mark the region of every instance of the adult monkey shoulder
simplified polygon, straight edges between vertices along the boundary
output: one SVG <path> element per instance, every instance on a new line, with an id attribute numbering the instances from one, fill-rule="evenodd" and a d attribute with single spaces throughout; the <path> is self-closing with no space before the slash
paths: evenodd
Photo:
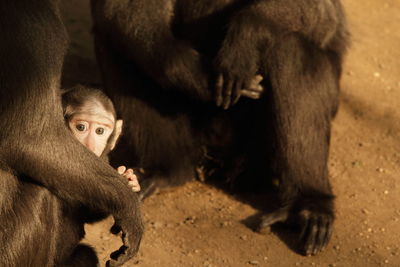
<path id="1" fill-rule="evenodd" d="M 2 220 L 0 230 L 0 266 L 50 266 L 76 263 L 87 260 L 86 265 L 95 264 L 96 260 L 86 247 L 79 246 L 80 232 L 77 228 L 69 230 L 58 228 L 65 222 L 65 226 L 76 227 L 75 222 L 62 221 L 60 202 L 64 202 L 69 207 L 80 205 L 108 214 L 112 214 L 125 233 L 125 255 L 117 259 L 117 264 L 122 264 L 137 252 L 142 233 L 142 225 L 137 197 L 131 191 L 124 180 L 110 167 L 80 145 L 71 135 L 63 124 L 60 99 L 58 93 L 62 64 L 67 45 L 67 36 L 59 15 L 57 4 L 52 0 L 34 2 L 24 1 L 5 1 L 0 2 L 0 21 L 3 31 L 3 37 L 0 46 L 0 56 L 2 60 L 0 67 L 0 126 L 2 130 L 0 134 L 0 174 L 1 186 L 0 216 Z M 41 240 L 41 247 L 37 247 L 37 240 Z M 58 244 L 65 245 L 61 249 Z"/>
<path id="2" fill-rule="evenodd" d="M 278 177 L 280 181 L 279 193 L 282 207 L 277 212 L 265 217 L 262 225 L 267 226 L 274 222 L 294 219 L 302 225 L 299 247 L 300 252 L 307 255 L 319 253 L 327 244 L 330 238 L 334 216 L 334 198 L 328 178 L 327 164 L 330 132 L 330 121 L 337 108 L 342 63 L 348 42 L 348 34 L 343 9 L 339 0 L 262 1 L 165 1 L 161 2 L 137 0 L 128 2 L 120 1 L 92 1 L 98 56 L 106 88 L 115 100 L 124 103 L 120 111 L 129 128 L 125 137 L 133 153 L 144 165 L 157 170 L 159 181 L 162 176 L 170 178 L 189 174 L 196 156 L 191 154 L 199 148 L 207 121 L 218 120 L 221 110 L 209 108 L 212 102 L 224 107 L 228 118 L 233 121 L 234 127 L 226 130 L 234 135 L 233 150 L 244 154 L 252 161 L 258 162 L 260 168 L 268 164 L 273 177 Z M 266 90 L 261 98 L 252 102 L 241 100 L 241 90 L 246 89 L 250 81 L 257 73 L 266 78 L 262 83 Z M 131 66 L 136 72 L 128 77 Z M 175 155 L 189 155 L 182 160 Z"/>

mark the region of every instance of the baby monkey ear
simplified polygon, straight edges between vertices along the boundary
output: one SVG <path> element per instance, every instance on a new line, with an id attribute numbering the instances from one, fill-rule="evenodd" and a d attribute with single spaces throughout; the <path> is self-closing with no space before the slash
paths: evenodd
<path id="1" fill-rule="evenodd" d="M 118 120 L 115 122 L 115 126 L 113 135 L 111 136 L 112 138 L 109 142 L 110 151 L 113 150 L 117 142 L 119 137 L 120 137 L 122 131 L 123 121 L 124 120 Z"/>

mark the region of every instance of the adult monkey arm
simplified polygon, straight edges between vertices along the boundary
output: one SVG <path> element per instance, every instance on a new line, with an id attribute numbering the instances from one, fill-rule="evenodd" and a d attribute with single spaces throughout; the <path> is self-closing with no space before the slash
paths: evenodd
<path id="1" fill-rule="evenodd" d="M 24 152 L 16 157 L 14 161 L 10 161 L 10 165 L 17 173 L 29 176 L 36 182 L 42 185 L 55 195 L 71 205 L 82 205 L 92 210 L 113 215 L 116 225 L 113 229 L 117 229 L 123 233 L 122 238 L 123 244 L 117 254 L 111 258 L 112 266 L 119 266 L 135 255 L 139 249 L 143 228 L 137 195 L 128 187 L 126 179 L 121 177 L 115 170 L 81 145 L 69 134 L 60 131 L 55 138 L 61 139 L 65 146 L 58 145 L 56 140 L 49 139 L 33 143 L 25 143 L 23 147 L 18 147 L 14 144 L 9 150 L 4 150 L 5 154 L 18 150 Z"/>
<path id="2" fill-rule="evenodd" d="M 104 40 L 116 48 L 129 57 L 148 75 L 164 88 L 177 88 L 186 94 L 198 99 L 205 101 L 212 101 L 212 91 L 209 90 L 209 76 L 206 69 L 207 65 L 206 60 L 193 48 L 186 42 L 176 39 L 172 31 L 171 26 L 174 13 L 175 1 L 159 1 L 155 0 L 137 1 L 130 1 L 116 0 L 114 1 L 92 1 L 92 7 L 93 17 L 97 25 L 95 29 L 99 36 L 103 36 Z"/>
<path id="3" fill-rule="evenodd" d="M 216 99 L 217 105 L 222 105 L 227 108 L 237 102 L 242 88 L 248 88 L 252 78 L 259 67 L 260 54 L 268 53 L 268 49 L 272 49 L 276 40 L 288 34 L 298 34 L 320 48 L 334 51 L 342 55 L 347 45 L 345 41 L 348 34 L 345 28 L 346 21 L 340 1 L 336 0 L 303 0 L 299 1 L 293 0 L 286 1 L 280 0 L 271 1 L 252 1 L 234 14 L 231 18 L 225 38 L 214 63 L 215 68 L 219 75 L 216 87 Z"/>
<path id="4" fill-rule="evenodd" d="M 60 98 L 58 94 L 62 64 L 67 45 L 67 36 L 60 18 L 56 1 L 45 0 L 32 3 L 26 0 L 0 2 L 0 24 L 3 31 L 0 46 L 0 57 L 3 61 L 0 65 L 0 152 L 0 161 L 11 169 L 15 174 L 28 176 L 35 182 L 45 187 L 52 193 L 69 204 L 78 204 L 113 215 L 123 232 L 124 254 L 111 264 L 121 265 L 135 254 L 138 249 L 143 230 L 139 207 L 138 199 L 117 172 L 78 143 L 67 130 L 63 122 Z M 1 192 L 7 197 L 10 192 Z"/>
<path id="5" fill-rule="evenodd" d="M 150 0 L 145 2 L 140 0 L 127 2 L 122 0 L 114 1 L 92 1 L 92 14 L 95 24 L 96 37 L 102 36 L 102 41 L 118 51 L 122 55 L 127 56 L 145 73 L 158 83 L 161 87 L 170 89 L 179 90 L 190 97 L 207 102 L 213 100 L 215 96 L 215 91 L 211 83 L 216 77 L 211 65 L 211 59 L 202 55 L 187 42 L 177 39 L 172 31 L 172 26 L 175 13 L 175 1 L 158 1 Z M 264 89 L 259 83 L 262 77 L 253 73 L 251 80 L 241 91 L 241 95 L 254 99 L 258 99 Z"/>

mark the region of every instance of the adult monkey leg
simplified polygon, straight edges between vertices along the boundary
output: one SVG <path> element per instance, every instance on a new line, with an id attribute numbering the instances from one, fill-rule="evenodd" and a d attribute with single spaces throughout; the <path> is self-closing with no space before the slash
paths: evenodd
<path id="1" fill-rule="evenodd" d="M 59 230 L 58 223 L 60 219 L 60 201 L 51 193 L 39 185 L 27 182 L 22 182 L 20 177 L 15 176 L 10 168 L 0 161 L 0 201 L 1 205 L 0 214 L 0 218 L 1 222 L 0 227 L 0 266 L 54 266 L 54 260 L 58 254 L 57 245 L 59 238 Z M 36 246 L 39 239 L 40 241 L 40 246 Z"/>
<path id="2" fill-rule="evenodd" d="M 280 179 L 279 191 L 281 202 L 281 208 L 275 212 L 266 215 L 260 227 L 266 227 L 276 222 L 283 221 L 298 223 L 302 230 L 299 241 L 299 249 L 301 253 L 306 255 L 315 254 L 324 249 L 331 236 L 334 217 L 334 198 L 328 178 L 328 170 L 327 166 L 332 112 L 335 108 L 339 96 L 338 77 L 338 57 L 334 55 L 321 50 L 294 35 L 282 39 L 274 51 L 268 55 L 269 59 L 266 68 L 269 74 L 271 87 L 266 96 L 269 111 L 272 117 L 272 124 L 269 129 L 273 132 L 273 144 L 274 160 L 273 165 L 274 175 Z"/>
<path id="3" fill-rule="evenodd" d="M 334 216 L 332 191 L 328 179 L 327 163 L 328 155 L 331 117 L 337 107 L 342 59 L 348 43 L 346 22 L 340 1 L 336 0 L 316 1 L 309 0 L 297 1 L 253 1 L 232 16 L 225 39 L 216 58 L 216 67 L 224 78 L 224 83 L 217 91 L 217 104 L 223 104 L 226 109 L 240 97 L 238 84 L 247 84 L 258 64 L 262 76 L 268 77 L 267 92 L 264 99 L 267 103 L 265 110 L 269 110 L 272 117 L 272 124 L 270 128 L 274 137 L 272 143 L 275 154 L 272 167 L 280 180 L 281 209 L 264 217 L 262 228 L 277 222 L 294 219 L 302 225 L 299 249 L 304 254 L 316 254 L 326 246 L 330 238 Z M 246 52 L 253 56 L 241 57 Z M 253 62 L 259 55 L 259 61 Z"/>
<path id="4" fill-rule="evenodd" d="M 67 130 L 63 121 L 60 98 L 58 93 L 62 64 L 67 45 L 67 39 L 65 29 L 60 19 L 56 1 L 44 0 L 33 3 L 27 0 L 21 1 L 1 1 L 0 6 L 0 23 L 2 30 L 2 41 L 0 45 L 0 57 L 3 61 L 0 65 L 0 126 L 2 130 L 0 134 L 0 161 L 11 169 L 17 176 L 24 175 L 29 177 L 35 182 L 45 187 L 53 194 L 67 203 L 82 205 L 94 210 L 113 215 L 118 226 L 122 229 L 124 245 L 110 265 L 120 266 L 137 252 L 143 231 L 137 195 L 132 192 L 124 180 L 108 165 L 78 143 Z"/>

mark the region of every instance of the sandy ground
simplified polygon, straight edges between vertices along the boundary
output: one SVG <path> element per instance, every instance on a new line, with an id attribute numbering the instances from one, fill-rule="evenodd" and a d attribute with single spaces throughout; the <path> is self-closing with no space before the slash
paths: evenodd
<path id="1" fill-rule="evenodd" d="M 195 182 L 153 196 L 145 201 L 142 208 L 145 220 L 146 231 L 138 256 L 125 266 L 319 266 L 400 266 L 400 186 L 399 182 L 400 156 L 400 2 L 396 0 L 370 0 L 360 1 L 344 0 L 353 37 L 352 46 L 346 61 L 342 83 L 341 107 L 333 125 L 331 153 L 329 162 L 331 181 L 337 197 L 337 217 L 334 234 L 327 250 L 317 256 L 305 257 L 298 255 L 290 248 L 293 242 L 274 232 L 263 235 L 253 231 L 249 220 L 258 214 L 258 210 L 211 186 Z M 69 85 L 77 82 L 99 84 L 99 78 L 95 63 L 90 30 L 90 18 L 88 0 L 70 0 L 63 3 L 63 15 L 70 34 L 71 44 L 65 67 L 64 84 Z M 87 227 L 87 242 L 95 247 L 103 264 L 111 252 L 120 246 L 120 240 L 107 232 L 112 222 L 108 220 Z"/>

